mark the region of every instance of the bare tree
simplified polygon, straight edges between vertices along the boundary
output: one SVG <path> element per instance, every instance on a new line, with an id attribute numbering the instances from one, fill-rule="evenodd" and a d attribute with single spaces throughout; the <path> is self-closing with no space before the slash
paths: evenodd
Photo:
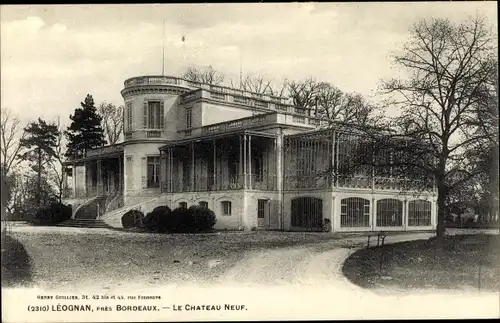
<path id="1" fill-rule="evenodd" d="M 312 78 L 308 78 L 302 81 L 293 81 L 288 83 L 288 87 L 289 97 L 293 100 L 293 104 L 299 112 L 302 112 L 311 116 L 312 112 L 316 108 L 317 104 L 317 98 L 321 87 L 324 86 L 324 83 L 320 83 Z"/>
<path id="2" fill-rule="evenodd" d="M 198 68 L 193 66 L 189 67 L 182 77 L 186 80 L 196 82 L 215 85 L 219 85 L 224 82 L 225 78 L 224 74 L 216 70 L 211 66 L 207 68 Z"/>
<path id="3" fill-rule="evenodd" d="M 1 114 L 0 132 L 1 140 L 1 146 L 0 150 L 1 156 L 1 162 L 4 168 L 4 174 L 8 175 L 9 171 L 15 166 L 21 162 L 17 157 L 22 149 L 20 143 L 20 139 L 24 137 L 24 131 L 20 123 L 20 119 L 16 116 L 12 116 L 10 110 L 4 108 Z"/>
<path id="4" fill-rule="evenodd" d="M 99 105 L 98 110 L 99 114 L 102 118 L 101 122 L 105 137 L 110 145 L 116 144 L 120 139 L 120 137 L 123 131 L 123 106 L 117 106 L 111 103 L 104 101 Z"/>
<path id="5" fill-rule="evenodd" d="M 494 40 L 483 18 L 476 18 L 465 23 L 455 25 L 445 19 L 422 20 L 413 26 L 410 40 L 403 46 L 403 54 L 395 56 L 395 62 L 409 73 L 408 79 L 395 79 L 384 82 L 383 87 L 387 93 L 393 95 L 394 105 L 403 111 L 397 123 L 404 125 L 407 137 L 427 142 L 428 153 L 436 160 L 428 165 L 427 173 L 435 178 L 438 196 L 438 212 L 437 235 L 440 239 L 444 237 L 445 228 L 444 223 L 448 193 L 479 174 L 476 166 L 465 157 L 464 152 L 486 138 L 486 134 L 480 132 L 475 121 L 477 117 L 477 108 L 483 99 L 485 86 L 495 70 L 494 57 Z M 414 161 L 412 148 L 406 151 Z"/>

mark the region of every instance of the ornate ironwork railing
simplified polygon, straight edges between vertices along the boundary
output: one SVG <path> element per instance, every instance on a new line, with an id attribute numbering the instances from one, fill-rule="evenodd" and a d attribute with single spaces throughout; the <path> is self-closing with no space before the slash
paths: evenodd
<path id="1" fill-rule="evenodd" d="M 264 190 L 277 190 L 277 175 L 265 175 L 245 174 L 247 175 L 240 174 L 227 177 L 215 176 L 196 176 L 193 185 L 191 180 L 167 180 L 162 186 L 162 190 L 165 192 L 171 192 L 175 193 L 184 192 L 199 192 L 212 191 L 235 190 L 240 190 L 245 188 L 245 175 L 247 180 L 247 189 Z"/>

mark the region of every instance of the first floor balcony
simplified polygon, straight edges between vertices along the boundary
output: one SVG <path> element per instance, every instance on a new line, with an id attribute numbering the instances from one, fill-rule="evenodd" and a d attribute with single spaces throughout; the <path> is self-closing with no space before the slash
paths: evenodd
<path id="1" fill-rule="evenodd" d="M 184 192 L 238 190 L 246 189 L 272 191 L 277 190 L 278 186 L 277 182 L 279 172 L 277 160 L 278 152 L 276 138 L 271 135 L 262 135 L 242 133 L 236 135 L 214 138 L 188 141 L 184 143 L 177 143 L 163 148 L 160 163 L 160 173 L 161 191 L 171 193 Z"/>

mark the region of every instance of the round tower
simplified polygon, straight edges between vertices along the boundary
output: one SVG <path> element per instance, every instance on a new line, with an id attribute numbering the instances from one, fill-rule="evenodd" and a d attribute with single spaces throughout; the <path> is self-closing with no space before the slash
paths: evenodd
<path id="1" fill-rule="evenodd" d="M 128 79 L 124 82 L 124 88 L 121 92 L 124 102 L 124 194 L 126 204 L 137 203 L 144 199 L 148 199 L 160 193 L 159 173 L 160 153 L 158 148 L 168 140 L 177 140 L 177 106 L 180 100 L 180 95 L 194 89 L 186 81 L 179 78 L 164 76 L 141 76 Z"/>

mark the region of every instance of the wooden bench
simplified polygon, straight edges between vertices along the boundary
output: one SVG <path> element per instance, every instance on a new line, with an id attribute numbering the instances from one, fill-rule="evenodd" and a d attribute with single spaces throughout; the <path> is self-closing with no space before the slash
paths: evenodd
<path id="1" fill-rule="evenodd" d="M 379 231 L 379 232 L 375 234 L 373 233 L 368 235 L 367 249 L 369 246 L 370 248 L 370 241 L 371 237 L 377 236 L 377 246 L 384 245 L 385 239 L 387 237 L 387 233 L 383 231 Z"/>

